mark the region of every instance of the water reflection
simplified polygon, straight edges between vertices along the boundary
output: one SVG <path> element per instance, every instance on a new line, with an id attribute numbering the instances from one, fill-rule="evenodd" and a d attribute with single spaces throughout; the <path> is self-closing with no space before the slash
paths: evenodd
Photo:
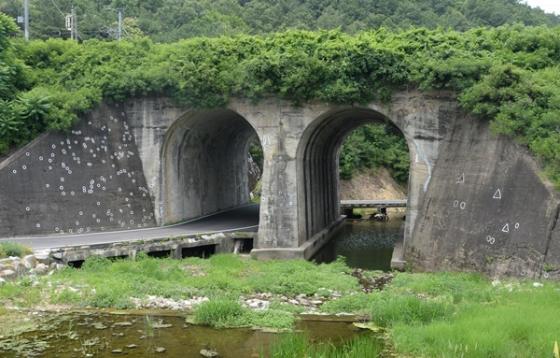
<path id="1" fill-rule="evenodd" d="M 247 328 L 231 329 L 218 329 L 187 324 L 184 317 L 147 315 L 119 315 L 93 312 L 89 314 L 46 314 L 42 321 L 34 331 L 11 337 L 0 337 L 0 357 L 58 357 L 63 358 L 86 357 L 113 357 L 121 355 L 132 357 L 200 357 L 200 351 L 204 349 L 217 351 L 220 357 L 266 357 L 270 346 L 281 338 L 280 334 Z M 296 322 L 296 331 L 306 335 L 313 342 L 330 342 L 338 345 L 366 332 L 358 329 L 350 322 L 336 319 L 324 316 L 323 321 L 302 319 Z"/>
<path id="2" fill-rule="evenodd" d="M 388 222 L 379 222 L 371 220 L 349 220 L 344 223 L 342 228 L 338 231 L 328 244 L 323 247 L 315 256 L 314 260 L 319 263 L 326 263 L 334 261 L 339 256 L 344 256 L 348 265 L 351 267 L 373 270 L 390 270 L 390 265 L 394 246 L 396 241 L 403 237 L 404 231 L 404 220 L 400 217 L 393 217 Z"/>

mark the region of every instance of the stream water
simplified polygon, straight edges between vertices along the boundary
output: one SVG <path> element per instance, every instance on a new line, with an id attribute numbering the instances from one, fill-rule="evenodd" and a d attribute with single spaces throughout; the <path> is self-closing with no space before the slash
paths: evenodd
<path id="1" fill-rule="evenodd" d="M 121 355 L 136 357 L 201 357 L 200 350 L 206 349 L 218 352 L 220 357 L 240 358 L 245 357 L 266 357 L 271 343 L 281 338 L 282 334 L 249 329 L 217 329 L 187 324 L 184 317 L 148 315 L 119 315 L 95 312 L 58 315 L 52 315 L 44 320 L 36 330 L 18 336 L 0 340 L 0 357 L 115 357 Z M 353 326 L 352 322 L 335 317 L 329 319 L 324 317 L 320 320 L 310 319 L 299 320 L 296 329 L 307 335 L 312 342 L 330 342 L 334 344 L 340 344 L 359 334 L 369 334 Z"/>
<path id="2" fill-rule="evenodd" d="M 400 216 L 396 216 L 385 222 L 381 222 L 370 220 L 347 220 L 331 240 L 315 255 L 314 260 L 319 263 L 326 263 L 334 261 L 339 256 L 344 256 L 348 265 L 351 267 L 372 270 L 381 270 L 386 271 L 390 270 L 390 265 L 395 242 L 403 237 L 405 220 Z"/>

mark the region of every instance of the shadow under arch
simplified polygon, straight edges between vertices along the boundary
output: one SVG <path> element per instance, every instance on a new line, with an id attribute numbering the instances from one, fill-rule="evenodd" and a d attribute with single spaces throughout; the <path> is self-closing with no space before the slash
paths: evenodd
<path id="1" fill-rule="evenodd" d="M 343 142 L 350 132 L 358 127 L 370 123 L 389 123 L 395 126 L 406 139 L 411 160 L 414 152 L 412 141 L 398 124 L 379 111 L 365 107 L 343 106 L 328 111 L 315 118 L 305 130 L 298 146 L 297 152 L 298 208 L 298 235 L 301 245 L 328 227 L 340 218 L 339 185 L 339 169 L 338 165 L 339 153 Z M 408 181 L 409 190 L 413 174 L 411 170 Z M 407 211 L 405 230 L 406 235 L 409 218 Z"/>
<path id="2" fill-rule="evenodd" d="M 236 112 L 229 109 L 213 109 L 211 110 L 191 111 L 184 114 L 174 122 L 166 132 L 161 154 L 162 164 L 162 190 L 160 202 L 160 220 L 163 225 L 175 223 L 242 206 L 251 202 L 248 176 L 249 166 L 248 154 L 250 143 L 255 142 L 260 143 L 257 133 L 248 121 Z"/>

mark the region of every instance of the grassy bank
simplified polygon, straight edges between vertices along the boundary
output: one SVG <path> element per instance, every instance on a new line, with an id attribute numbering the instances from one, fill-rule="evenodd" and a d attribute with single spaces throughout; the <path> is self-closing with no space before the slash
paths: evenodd
<path id="1" fill-rule="evenodd" d="M 330 264 L 316 265 L 303 261 L 284 261 L 262 262 L 226 255 L 217 255 L 207 260 L 197 259 L 174 260 L 140 257 L 136 260 L 111 261 L 97 258 L 86 261 L 81 269 L 67 268 L 51 276 L 34 279 L 26 278 L 0 287 L 0 303 L 7 308 L 0 313 L 0 322 L 13 307 L 35 308 L 40 304 L 55 305 L 59 308 L 103 307 L 120 308 L 133 308 L 136 302 L 149 296 L 155 296 L 171 300 L 181 300 L 204 297 L 203 303 L 194 306 L 193 317 L 197 323 L 220 327 L 249 326 L 288 328 L 293 326 L 296 313 L 312 309 L 325 313 L 355 313 L 370 316 L 373 325 L 384 327 L 389 334 L 398 353 L 419 356 L 509 357 L 550 356 L 555 341 L 560 340 L 560 284 L 549 282 L 543 284 L 530 281 L 491 281 L 477 274 L 446 273 L 428 274 L 396 273 L 390 283 L 381 291 L 364 292 L 362 285 L 366 280 L 374 281 L 381 273 L 364 272 L 359 276 L 341 261 Z M 255 297 L 267 302 L 266 309 L 251 309 L 245 301 Z M 297 299 L 321 302 L 314 306 L 299 305 Z M 358 350 L 365 344 L 359 342 L 343 349 Z M 318 351 L 309 356 L 322 356 Z"/>
<path id="2" fill-rule="evenodd" d="M 16 257 L 22 257 L 32 253 L 31 249 L 23 245 L 17 243 L 9 242 L 0 242 L 0 259 L 6 258 L 11 256 Z"/>

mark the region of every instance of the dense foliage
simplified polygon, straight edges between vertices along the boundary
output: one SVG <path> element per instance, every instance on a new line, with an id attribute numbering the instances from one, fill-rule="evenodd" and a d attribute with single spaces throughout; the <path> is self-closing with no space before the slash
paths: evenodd
<path id="1" fill-rule="evenodd" d="M 376 123 L 360 127 L 352 132 L 345 140 L 340 155 L 340 177 L 343 179 L 350 179 L 355 171 L 364 168 L 372 168 L 383 167 L 388 168 L 392 175 L 398 183 L 403 184 L 407 183 L 410 163 L 410 160 L 406 142 L 404 138 L 396 128 L 388 124 L 382 124 Z"/>
<path id="2" fill-rule="evenodd" d="M 388 99 L 396 89 L 408 88 L 456 90 L 465 108 L 491 122 L 496 133 L 511 135 L 527 145 L 543 162 L 552 179 L 560 184 L 560 82 L 560 27 L 528 27 L 516 26 L 474 29 L 463 33 L 454 31 L 418 29 L 397 32 L 384 29 L 352 35 L 336 31 L 307 32 L 293 31 L 264 36 L 241 35 L 232 37 L 186 39 L 172 44 L 155 44 L 147 38 L 118 42 L 93 40 L 78 44 L 74 42 L 54 39 L 17 44 L 14 53 L 4 35 L 2 56 L 18 70 L 13 73 L 25 77 L 20 81 L 8 76 L 4 86 L 15 86 L 20 92 L 6 91 L 0 128 L 4 128 L 0 140 L 5 146 L 19 143 L 45 128 L 63 129 L 69 127 L 78 114 L 91 108 L 103 98 L 117 100 L 153 93 L 169 95 L 182 104 L 200 107 L 224 106 L 233 95 L 257 100 L 272 94 L 300 104 L 313 99 L 332 103 L 362 103 L 375 99 Z M 4 33 L 9 32 L 11 24 L 3 18 Z"/>
<path id="3" fill-rule="evenodd" d="M 117 8 L 123 9 L 125 17 L 125 35 L 132 36 L 142 32 L 157 41 L 169 42 L 189 37 L 230 35 L 243 33 L 260 34 L 291 29 L 303 29 L 308 30 L 341 28 L 345 32 L 353 33 L 382 26 L 388 28 L 407 28 L 417 26 L 432 28 L 440 27 L 464 30 L 475 27 L 521 23 L 527 25 L 554 25 L 560 23 L 560 18 L 529 7 L 519 0 L 343 0 L 187 0 L 183 1 L 169 0 L 153 0 L 149 1 L 129 0 L 46 0 L 42 1 L 31 1 L 31 33 L 34 38 L 68 37 L 69 33 L 65 28 L 64 15 L 69 13 L 73 4 L 78 15 L 78 27 L 81 38 L 114 38 L 116 34 Z M 14 16 L 21 15 L 23 0 L 0 0 L 0 10 Z"/>

